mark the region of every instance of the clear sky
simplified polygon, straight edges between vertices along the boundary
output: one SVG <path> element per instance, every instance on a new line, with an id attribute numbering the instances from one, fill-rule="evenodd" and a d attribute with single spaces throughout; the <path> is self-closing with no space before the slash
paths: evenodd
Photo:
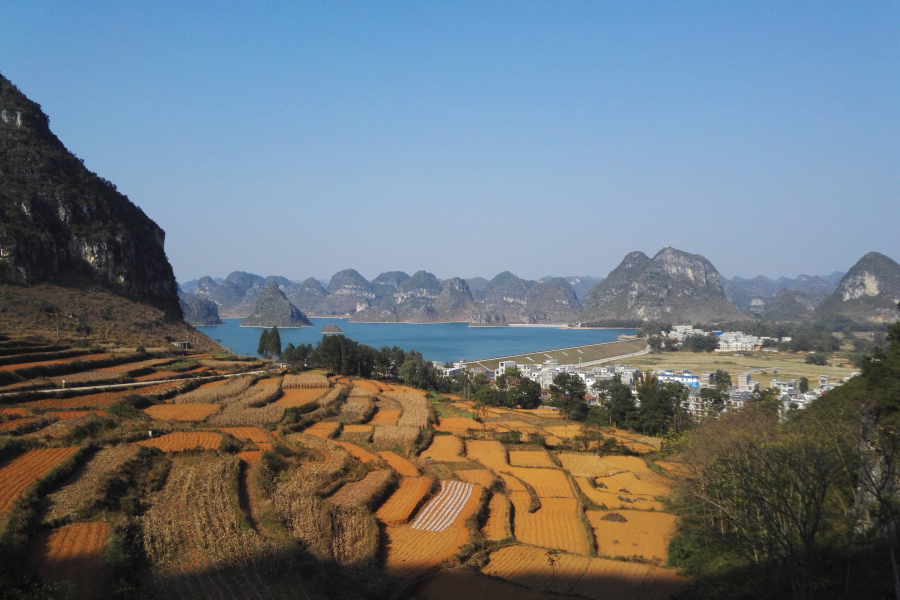
<path id="1" fill-rule="evenodd" d="M 653 254 L 667 244 L 707 256 L 725 276 L 822 274 L 846 269 L 872 249 L 900 260 L 900 2 L 469 2 L 63 2 L 5 2 L 0 21 L 0 71 L 48 112 L 54 133 L 93 170 L 112 181 L 167 231 L 167 254 L 180 281 L 237 270 L 300 279 L 354 267 L 369 279 L 386 270 L 428 270 L 440 277 L 492 276 L 503 269 L 531 279 L 546 275 L 605 275 L 631 250 Z"/>

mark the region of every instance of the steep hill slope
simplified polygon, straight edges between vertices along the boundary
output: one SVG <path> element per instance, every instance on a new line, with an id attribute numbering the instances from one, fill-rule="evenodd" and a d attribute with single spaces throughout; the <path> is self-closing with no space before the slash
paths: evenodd
<path id="1" fill-rule="evenodd" d="M 262 291 L 252 314 L 241 322 L 241 327 L 269 327 L 290 328 L 303 327 L 312 325 L 306 315 L 290 302 L 274 280 L 268 284 Z"/>
<path id="2" fill-rule="evenodd" d="M 862 322 L 885 322 L 897 320 L 897 303 L 900 299 L 900 265 L 891 258 L 877 252 L 871 252 L 860 259 L 842 278 L 836 290 L 816 308 L 816 318 L 823 319 L 843 317 Z"/>

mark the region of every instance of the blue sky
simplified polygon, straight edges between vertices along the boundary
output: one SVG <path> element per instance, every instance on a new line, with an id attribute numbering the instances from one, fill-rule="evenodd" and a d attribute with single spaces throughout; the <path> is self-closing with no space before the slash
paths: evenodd
<path id="1" fill-rule="evenodd" d="M 102 3 L 8 2 L 0 26 L 0 72 L 43 107 L 57 136 L 93 170 L 112 181 L 167 231 L 167 253 L 180 280 L 244 270 L 299 279 L 353 267 L 369 278 L 388 270 L 428 270 L 439 276 L 487 276 L 507 269 L 529 279 L 551 274 L 605 275 L 631 250 L 653 254 L 667 244 L 708 257 L 725 276 L 822 274 L 847 269 L 865 253 L 876 249 L 900 261 L 897 210 L 900 199 L 900 3 L 751 2 L 739 3 L 541 2 Z"/>

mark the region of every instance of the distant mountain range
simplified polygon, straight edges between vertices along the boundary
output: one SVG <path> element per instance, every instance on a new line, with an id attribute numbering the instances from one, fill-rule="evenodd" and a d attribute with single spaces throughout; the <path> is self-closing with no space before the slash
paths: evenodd
<path id="1" fill-rule="evenodd" d="M 725 279 L 705 257 L 666 247 L 651 258 L 641 252 L 631 252 L 605 279 L 587 276 L 545 277 L 537 281 L 523 279 L 506 270 L 489 280 L 481 277 L 440 279 L 425 270 L 410 275 L 401 271 L 385 272 L 370 281 L 353 269 L 342 270 L 326 282 L 311 278 L 298 282 L 279 276 L 263 276 L 237 271 L 220 280 L 208 276 L 180 285 L 185 315 L 198 315 L 209 323 L 221 316 L 247 318 L 254 310 L 264 289 L 274 284 L 304 316 L 345 316 L 356 322 L 469 322 L 473 325 L 492 326 L 515 324 L 584 323 L 659 320 L 675 323 L 689 323 L 759 319 L 790 322 L 838 316 L 858 321 L 882 321 L 896 318 L 896 303 L 900 298 L 900 265 L 882 254 L 869 253 L 847 273 L 835 272 L 829 275 L 771 279 L 765 277 Z M 212 316 L 209 305 L 215 305 L 218 314 Z"/>

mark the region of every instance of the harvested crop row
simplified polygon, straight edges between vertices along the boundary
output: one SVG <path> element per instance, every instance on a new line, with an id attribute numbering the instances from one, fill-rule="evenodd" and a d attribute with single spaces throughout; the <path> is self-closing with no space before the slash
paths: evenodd
<path id="1" fill-rule="evenodd" d="M 323 456 L 323 461 L 305 463 L 301 469 L 296 472 L 303 475 L 308 489 L 315 489 L 326 480 L 344 469 L 349 462 L 350 458 L 347 452 L 332 441 L 303 433 L 288 435 L 285 441 L 319 453 Z"/>
<path id="2" fill-rule="evenodd" d="M 30 417 L 11 420 L 0 424 L 0 435 L 14 435 L 20 431 L 27 429 L 30 427 L 36 427 L 38 423 L 42 421 L 42 418 Z"/>
<path id="3" fill-rule="evenodd" d="M 55 467 L 62 462 L 71 457 L 77 452 L 78 448 L 66 448 L 38 449 L 29 451 L 15 458 L 0 468 L 0 513 L 10 510 L 15 500 L 32 484 L 45 476 Z"/>
<path id="4" fill-rule="evenodd" d="M 378 453 L 385 462 L 399 474 L 406 477 L 418 477 L 418 469 L 413 463 L 392 451 L 380 451 Z"/>
<path id="5" fill-rule="evenodd" d="M 281 395 L 280 378 L 272 378 L 257 383 L 238 396 L 225 401 L 225 408 L 218 414 L 209 419 L 210 424 L 218 426 L 263 425 L 271 425 L 278 422 L 283 418 L 286 407 L 271 403 Z"/>
<path id="6" fill-rule="evenodd" d="M 401 411 L 399 410 L 384 410 L 378 409 L 374 416 L 370 419 L 369 423 L 370 425 L 387 426 L 395 426 L 399 419 Z"/>
<path id="7" fill-rule="evenodd" d="M 457 518 L 468 501 L 472 493 L 477 487 L 476 485 L 455 481 L 441 481 L 441 489 L 437 496 L 426 504 L 411 525 L 411 529 L 440 532 L 448 528 Z"/>
<path id="8" fill-rule="evenodd" d="M 354 458 L 365 464 L 370 462 L 379 460 L 379 456 L 375 455 L 360 447 L 351 443 L 345 442 L 336 442 Z"/>
<path id="9" fill-rule="evenodd" d="M 470 496 L 468 501 L 453 523 L 441 532 L 413 529 L 409 524 L 385 528 L 387 537 L 385 569 L 388 575 L 400 577 L 415 577 L 453 557 L 469 539 L 469 532 L 465 525 L 465 521 L 475 510 L 480 502 L 481 488 L 476 488 Z"/>
<path id="10" fill-rule="evenodd" d="M 224 402 L 235 398 L 249 389 L 254 380 L 250 375 L 243 377 L 237 377 L 229 379 L 225 384 L 220 384 L 213 386 L 207 384 L 196 389 L 186 394 L 180 395 L 174 399 L 174 403 L 179 404 L 208 404 Z"/>
<path id="11" fill-rule="evenodd" d="M 504 494 L 494 494 L 492 497 L 488 506 L 489 516 L 482 530 L 485 539 L 492 541 L 499 541 L 512 537 L 510 517 L 510 501 Z"/>
<path id="12" fill-rule="evenodd" d="M 330 384 L 327 378 L 322 374 L 302 373 L 294 375 L 286 375 L 282 387 L 285 389 L 306 389 L 329 388 Z"/>
<path id="13" fill-rule="evenodd" d="M 420 429 L 428 427 L 431 414 L 429 404 L 423 395 L 417 393 L 401 392 L 403 393 L 392 392 L 384 394 L 385 396 L 399 403 L 402 407 L 403 411 L 398 422 L 398 426 L 405 427 L 414 427 Z"/>
<path id="14" fill-rule="evenodd" d="M 319 400 L 326 392 L 324 389 L 319 388 L 299 389 L 282 387 L 283 396 L 274 403 L 287 408 L 303 406 Z"/>
<path id="15" fill-rule="evenodd" d="M 344 422 L 353 423 L 362 423 L 369 419 L 375 410 L 375 405 L 371 398 L 351 395 L 341 407 L 340 417 Z"/>
<path id="16" fill-rule="evenodd" d="M 257 443 L 271 443 L 271 439 L 267 432 L 260 428 L 256 427 L 232 427 L 228 428 L 221 428 L 220 431 L 227 433 L 238 439 L 248 440 Z"/>
<path id="17" fill-rule="evenodd" d="M 558 549 L 577 554 L 586 555 L 588 551 L 586 533 L 579 514 L 580 507 L 574 498 L 541 498 L 541 509 L 529 514 L 531 499 L 527 492 L 513 491 L 510 496 L 514 509 L 514 533 L 516 538 L 523 543 L 554 549 Z"/>
<path id="18" fill-rule="evenodd" d="M 575 494 L 564 472 L 558 469 L 515 467 L 509 467 L 505 470 L 534 488 L 536 495 L 541 498 L 574 498 Z"/>
<path id="19" fill-rule="evenodd" d="M 47 366 L 52 365 L 67 364 L 75 362 L 85 362 L 101 360 L 112 357 L 112 354 L 106 353 L 101 353 L 97 354 L 82 355 L 74 357 L 25 363 L 1 365 L 0 370 L 7 371 L 12 371 L 39 366 Z"/>
<path id="20" fill-rule="evenodd" d="M 556 466 L 552 461 L 546 451 L 542 450 L 536 451 L 509 451 L 509 464 L 513 466 L 524 467 L 537 467 L 556 468 Z"/>
<path id="21" fill-rule="evenodd" d="M 113 392 L 107 392 L 96 394 L 91 394 L 62 399 L 45 399 L 27 402 L 24 406 L 43 409 L 71 409 L 83 407 L 95 409 L 104 409 L 120 401 L 129 395 L 136 394 L 152 398 L 170 392 L 175 388 L 185 385 L 184 382 L 175 381 L 151 386 L 136 387 L 133 391 Z"/>
<path id="22" fill-rule="evenodd" d="M 337 422 L 319 422 L 312 425 L 304 431 L 304 433 L 318 437 L 325 438 L 332 438 L 337 434 L 341 427 L 341 423 Z"/>
<path id="23" fill-rule="evenodd" d="M 492 440 L 466 440 L 466 455 L 472 460 L 479 462 L 490 469 L 497 471 L 508 468 L 507 452 L 500 442 Z"/>
<path id="24" fill-rule="evenodd" d="M 223 437 L 220 433 L 204 432 L 175 432 L 134 443 L 137 445 L 147 447 L 154 447 L 166 452 L 173 451 L 181 451 L 188 450 L 199 447 L 205 449 L 217 449 L 222 441 Z"/>
<path id="25" fill-rule="evenodd" d="M 61 528 L 39 534 L 32 543 L 31 560 L 36 566 L 41 579 L 47 585 L 58 584 L 67 581 L 74 585 L 74 599 L 87 600 L 95 597 L 103 588 L 101 557 L 104 544 L 110 527 L 104 522 L 74 523 Z"/>
<path id="26" fill-rule="evenodd" d="M 577 595 L 594 600 L 606 600 L 613 597 L 619 600 L 664 600 L 681 591 L 688 581 L 671 570 L 642 564 L 562 554 L 558 555 L 556 565 L 552 567 L 548 564 L 545 549 L 525 546 L 508 546 L 491 554 L 489 564 L 482 570 L 485 574 L 496 577 L 536 590 L 548 590 L 556 593 Z"/>
<path id="27" fill-rule="evenodd" d="M 593 529 L 600 555 L 625 558 L 640 557 L 651 560 L 657 560 L 664 564 L 668 559 L 668 544 L 675 530 L 675 515 L 659 512 L 635 511 L 623 511 L 619 513 L 611 511 L 586 511 L 586 516 Z"/>
<path id="28" fill-rule="evenodd" d="M 144 412 L 154 419 L 163 420 L 188 421 L 201 421 L 220 410 L 222 405 L 216 404 L 159 404 L 145 408 Z"/>
<path id="29" fill-rule="evenodd" d="M 395 477 L 391 471 L 386 470 L 370 471 L 362 480 L 343 485 L 336 493 L 328 498 L 331 503 L 338 506 L 370 506 L 374 499 L 382 494 Z"/>
<path id="30" fill-rule="evenodd" d="M 444 435 L 440 436 L 435 436 L 428 448 L 421 455 L 422 458 L 430 459 L 435 461 L 452 462 L 457 462 L 463 460 L 461 456 L 462 448 L 462 440 L 454 435 Z"/>
<path id="31" fill-rule="evenodd" d="M 389 526 L 407 523 L 409 519 L 420 506 L 433 486 L 434 479 L 430 477 L 404 477 L 398 488 L 378 510 L 375 515 L 380 521 Z"/>
<path id="32" fill-rule="evenodd" d="M 141 450 L 131 445 L 122 445 L 100 450 L 72 475 L 68 481 L 58 490 L 48 495 L 43 501 L 43 522 L 49 522 L 55 520 L 62 519 L 74 514 L 85 501 L 89 501 L 99 498 L 102 492 L 100 488 L 104 480 L 130 460 L 136 457 Z"/>
<path id="33" fill-rule="evenodd" d="M 381 393 L 381 389 L 377 383 L 372 381 L 366 380 L 355 380 L 351 383 L 356 387 L 366 391 L 374 395 Z"/>
<path id="34" fill-rule="evenodd" d="M 405 453 L 409 453 L 421 434 L 419 428 L 395 426 L 393 427 L 375 427 L 373 435 L 373 444 L 377 449 L 384 450 L 399 450 Z"/>

